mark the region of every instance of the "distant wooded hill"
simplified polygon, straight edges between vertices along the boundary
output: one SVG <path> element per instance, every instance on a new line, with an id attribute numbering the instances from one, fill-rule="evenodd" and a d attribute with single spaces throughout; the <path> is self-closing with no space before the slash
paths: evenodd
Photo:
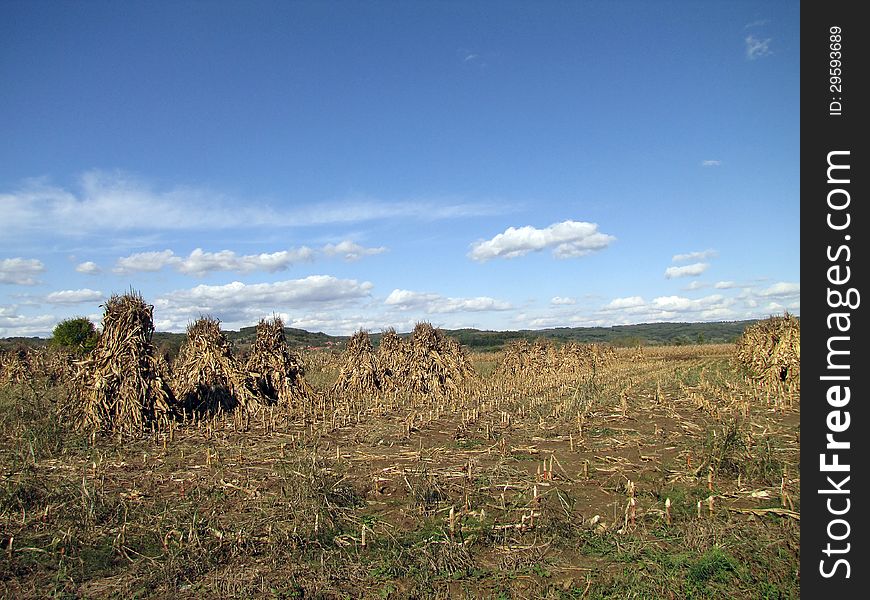
<path id="1" fill-rule="evenodd" d="M 507 343 L 518 340 L 550 339 L 558 343 L 572 342 L 587 343 L 607 343 L 620 346 L 657 345 L 679 345 L 705 343 L 734 343 L 741 336 L 745 328 L 758 320 L 705 323 L 657 323 L 604 327 L 593 327 L 555 328 L 539 330 L 491 331 L 472 329 L 444 330 L 446 334 L 457 339 L 460 343 L 472 350 L 485 351 L 498 351 Z M 320 332 L 312 333 L 301 329 L 285 328 L 288 343 L 293 347 L 314 348 L 342 347 L 348 336 L 331 336 Z M 237 345 L 244 346 L 252 342 L 255 336 L 255 327 L 247 327 L 237 331 L 226 331 L 227 337 Z M 165 341 L 170 348 L 177 349 L 185 334 L 155 333 L 154 340 L 159 345 Z M 372 341 L 376 345 L 380 343 L 381 332 L 371 332 Z"/>
<path id="2" fill-rule="evenodd" d="M 462 344 L 473 350 L 486 351 L 500 350 L 506 343 L 518 340 L 550 339 L 558 343 L 572 342 L 587 343 L 607 343 L 618 346 L 659 345 L 680 345 L 704 343 L 733 343 L 741 336 L 745 328 L 757 322 L 756 320 L 704 323 L 655 323 L 601 327 L 567 327 L 538 330 L 490 331 L 471 329 L 444 330 L 447 335 L 454 337 Z M 348 336 L 333 336 L 318 332 L 314 333 L 294 328 L 285 328 L 286 338 L 293 348 L 342 348 Z M 156 332 L 153 339 L 156 345 L 175 355 L 185 337 L 183 333 Z M 225 331 L 227 337 L 237 346 L 242 348 L 253 342 L 256 328 L 252 326 L 236 331 Z M 2 341 L 4 346 L 20 343 L 35 346 L 43 345 L 46 340 L 39 338 L 8 338 Z M 373 343 L 379 344 L 380 332 L 372 332 Z"/>

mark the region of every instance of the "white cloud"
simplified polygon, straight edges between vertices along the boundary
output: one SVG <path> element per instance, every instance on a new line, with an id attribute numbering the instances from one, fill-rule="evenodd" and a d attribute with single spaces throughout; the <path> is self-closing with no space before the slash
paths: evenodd
<path id="1" fill-rule="evenodd" d="M 119 258 L 113 271 L 119 274 L 125 274 L 135 272 L 156 272 L 168 265 L 172 265 L 180 263 L 181 259 L 175 255 L 173 251 L 168 249 L 161 251 L 155 251 L 136 253 L 126 257 Z"/>
<path id="2" fill-rule="evenodd" d="M 702 282 L 698 280 L 694 280 L 682 289 L 689 291 L 693 291 L 706 288 L 710 285 Z"/>
<path id="3" fill-rule="evenodd" d="M 765 297 L 772 297 L 783 298 L 799 296 L 800 292 L 800 284 L 796 283 L 779 282 L 759 292 L 759 295 Z"/>
<path id="4" fill-rule="evenodd" d="M 698 251 L 674 255 L 672 258 L 672 262 L 683 262 L 691 260 L 698 261 L 702 261 L 717 257 L 718 253 L 716 250 L 710 249 L 702 251 Z"/>
<path id="5" fill-rule="evenodd" d="M 556 296 L 551 299 L 550 303 L 553 305 L 572 305 L 576 304 L 576 299 L 571 297 L 564 297 Z"/>
<path id="6" fill-rule="evenodd" d="M 650 304 L 651 308 L 664 314 L 673 314 L 700 313 L 706 321 L 714 315 L 722 315 L 726 314 L 724 309 L 731 307 L 735 302 L 733 298 L 728 298 L 720 294 L 716 294 L 697 299 L 693 299 L 677 296 L 666 296 L 654 298 Z"/>
<path id="7" fill-rule="evenodd" d="M 189 275 L 202 275 L 216 271 L 230 271 L 240 273 L 248 273 L 256 271 L 274 272 L 285 270 L 293 264 L 313 259 L 314 251 L 304 246 L 297 249 L 253 255 L 240 256 L 229 250 L 224 250 L 216 253 L 206 252 L 199 248 L 195 249 L 189 256 L 176 264 L 177 271 Z"/>
<path id="8" fill-rule="evenodd" d="M 91 275 L 95 275 L 100 273 L 101 271 L 100 267 L 96 263 L 92 261 L 88 261 L 81 263 L 75 267 L 75 270 L 80 273 Z"/>
<path id="9" fill-rule="evenodd" d="M 44 301 L 50 304 L 77 304 L 89 302 L 97 302 L 102 300 L 106 297 L 102 292 L 84 288 L 85 289 L 56 291 L 45 295 Z"/>
<path id="10" fill-rule="evenodd" d="M 511 227 L 489 240 L 474 243 L 468 256 L 474 260 L 484 262 L 494 258 L 513 258 L 552 247 L 554 256 L 558 258 L 570 258 L 583 256 L 605 248 L 615 240 L 614 236 L 599 232 L 597 224 L 567 220 L 560 223 L 553 224 L 543 229 L 527 226 L 517 228 Z"/>
<path id="11" fill-rule="evenodd" d="M 689 265 L 678 267 L 668 267 L 665 272 L 665 277 L 669 279 L 691 276 L 697 276 L 705 272 L 709 268 L 709 264 L 705 263 L 694 263 Z"/>
<path id="12" fill-rule="evenodd" d="M 645 305 L 644 299 L 640 296 L 630 296 L 632 297 L 616 298 L 609 302 L 604 308 L 607 309 L 623 309 L 640 307 Z"/>
<path id="13" fill-rule="evenodd" d="M 701 164 L 702 166 L 707 167 L 716 167 L 721 166 L 722 162 L 721 160 L 711 160 L 707 159 L 709 160 L 703 160 Z"/>
<path id="14" fill-rule="evenodd" d="M 358 260 L 364 256 L 380 254 L 387 251 L 387 247 L 374 247 L 368 248 L 349 240 L 345 240 L 335 244 L 328 244 L 323 247 L 323 252 L 328 256 L 341 256 L 348 261 L 354 261 Z"/>
<path id="15" fill-rule="evenodd" d="M 0 260 L 0 283 L 4 284 L 23 285 L 36 285 L 39 281 L 33 276 L 46 270 L 42 262 L 36 259 L 28 259 L 18 257 Z"/>
<path id="16" fill-rule="evenodd" d="M 210 314 L 231 325 L 242 326 L 252 325 L 263 316 L 287 309 L 302 310 L 320 307 L 324 310 L 336 309 L 354 304 L 370 296 L 373 283 L 322 275 L 313 275 L 300 279 L 288 280 L 271 283 L 247 284 L 236 282 L 224 285 L 201 285 L 185 290 L 178 290 L 158 298 L 154 302 L 155 320 L 163 330 L 180 329 L 203 314 Z"/>
<path id="17" fill-rule="evenodd" d="M 89 171 L 80 176 L 76 189 L 72 190 L 53 185 L 44 179 L 27 180 L 15 191 L 0 193 L 0 203 L 4 208 L 4 217 L 0 224 L 0 235 L 47 233 L 69 237 L 82 237 L 97 233 L 104 237 L 122 231 L 161 231 L 214 230 L 291 227 L 360 222 L 383 219 L 411 219 L 428 221 L 505 213 L 504 205 L 437 199 L 390 202 L 371 198 L 356 198 L 345 201 L 298 205 L 288 208 L 273 206 L 259 200 L 232 198 L 213 190 L 180 185 L 158 191 L 146 182 L 121 172 Z"/>
<path id="18" fill-rule="evenodd" d="M 0 337 L 12 337 L 43 336 L 48 336 L 59 320 L 53 315 L 45 315 L 27 316 L 19 314 L 17 305 L 0 305 Z"/>
<path id="19" fill-rule="evenodd" d="M 470 298 L 448 298 L 435 293 L 417 292 L 408 290 L 394 289 L 386 299 L 384 303 L 401 311 L 418 310 L 428 313 L 445 313 L 468 312 L 495 311 L 508 310 L 512 308 L 509 303 L 485 296 Z"/>
<path id="20" fill-rule="evenodd" d="M 114 272 L 121 274 L 140 271 L 153 272 L 169 266 L 186 275 L 200 276 L 217 271 L 229 271 L 239 273 L 250 273 L 256 271 L 274 272 L 285 270 L 291 265 L 313 259 L 314 251 L 305 246 L 296 249 L 250 255 L 238 255 L 232 251 L 207 252 L 199 248 L 193 250 L 187 258 L 178 257 L 172 250 L 137 253 L 118 260 Z"/>
<path id="21" fill-rule="evenodd" d="M 745 39 L 745 49 L 747 60 L 754 60 L 772 54 L 772 53 L 769 47 L 772 40 L 771 38 L 759 39 L 752 35 L 748 35 Z"/>

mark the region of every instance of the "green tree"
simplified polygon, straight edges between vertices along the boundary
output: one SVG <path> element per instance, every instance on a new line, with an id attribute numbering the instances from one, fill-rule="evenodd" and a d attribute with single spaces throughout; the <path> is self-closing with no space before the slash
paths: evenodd
<path id="1" fill-rule="evenodd" d="M 52 337 L 49 343 L 52 347 L 59 348 L 79 353 L 87 353 L 94 349 L 96 345 L 98 337 L 97 331 L 93 323 L 85 317 L 76 317 L 63 320 L 54 328 Z"/>

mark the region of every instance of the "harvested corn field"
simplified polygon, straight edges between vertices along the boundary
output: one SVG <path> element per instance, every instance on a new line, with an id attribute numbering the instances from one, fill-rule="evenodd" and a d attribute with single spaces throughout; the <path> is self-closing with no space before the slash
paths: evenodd
<path id="1" fill-rule="evenodd" d="M 765 384 L 744 371 L 733 345 L 625 348 L 530 344 L 493 353 L 470 353 L 446 342 L 440 331 L 423 324 L 408 336 L 386 331 L 377 349 L 364 331 L 349 339 L 344 353 L 290 350 L 282 340 L 278 320 L 261 322 L 245 369 L 240 369 L 215 320 L 203 319 L 188 329 L 188 344 L 172 365 L 179 407 L 190 397 L 220 409 L 198 419 L 176 418 L 134 437 L 93 436 L 61 418 L 75 401 L 61 384 L 43 390 L 24 384 L 6 384 L 0 391 L 3 475 L 0 503 L 4 559 L 0 585 L 6 597 L 42 597 L 48 594 L 108 597 L 544 598 L 796 597 L 798 590 L 800 493 L 798 389 Z M 108 303 L 106 331 L 89 368 L 94 382 L 106 380 L 116 370 L 131 372 L 139 424 L 159 368 L 147 343 L 151 312 L 135 298 Z M 302 375 L 318 399 L 309 411 L 296 410 L 304 395 Z M 102 409 L 100 424 L 124 423 L 117 412 Z M 250 397 L 233 408 L 223 402 L 243 389 Z M 105 357 L 110 342 L 124 360 L 116 366 Z M 518 367 L 540 359 L 553 366 L 537 377 L 538 367 Z"/>

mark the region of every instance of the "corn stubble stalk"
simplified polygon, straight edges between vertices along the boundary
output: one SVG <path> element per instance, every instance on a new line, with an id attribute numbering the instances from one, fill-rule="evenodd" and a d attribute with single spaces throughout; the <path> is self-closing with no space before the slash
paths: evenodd
<path id="1" fill-rule="evenodd" d="M 88 357 L 79 363 L 73 387 L 81 401 L 83 424 L 94 429 L 119 433 L 140 433 L 146 425 L 164 421 L 172 415 L 174 398 L 169 382 L 168 365 L 158 354 L 152 342 L 153 328 L 153 307 L 146 304 L 139 293 L 132 291 L 123 295 L 113 295 L 105 304 L 101 332 L 96 347 Z"/>
<path id="2" fill-rule="evenodd" d="M 203 316 L 187 327 L 187 338 L 181 347 L 175 364 L 173 381 L 175 394 L 186 411 L 198 416 L 213 414 L 238 408 L 249 410 L 257 405 L 257 398 L 250 388 L 245 374 L 232 353 L 232 345 L 221 330 L 219 320 L 208 316 Z"/>
<path id="3" fill-rule="evenodd" d="M 283 321 L 277 316 L 269 320 L 261 319 L 256 328 L 256 337 L 251 349 L 246 365 L 247 374 L 250 379 L 252 387 L 265 402 L 289 408 L 305 407 L 313 401 L 316 392 L 304 378 L 304 366 L 300 357 L 291 351 L 286 339 Z"/>

